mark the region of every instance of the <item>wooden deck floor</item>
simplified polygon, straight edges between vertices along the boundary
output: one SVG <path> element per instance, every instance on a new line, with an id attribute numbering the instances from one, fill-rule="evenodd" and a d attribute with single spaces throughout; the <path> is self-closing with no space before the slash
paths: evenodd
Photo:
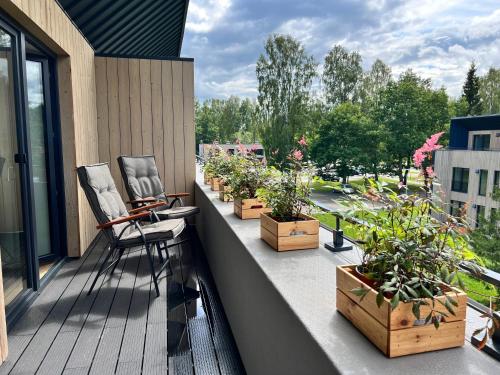
<path id="1" fill-rule="evenodd" d="M 82 259 L 68 261 L 49 284 L 43 290 L 30 308 L 9 333 L 9 358 L 0 368 L 0 374 L 232 374 L 244 374 L 244 370 L 212 279 L 198 243 L 193 246 L 174 247 L 169 250 L 174 275 L 166 277 L 164 272 L 160 284 L 161 296 L 156 299 L 144 250 L 139 249 L 124 256 L 113 275 L 100 278 L 96 288 L 90 296 L 86 294 L 97 270 L 98 261 L 103 257 L 105 244 L 100 238 Z"/>

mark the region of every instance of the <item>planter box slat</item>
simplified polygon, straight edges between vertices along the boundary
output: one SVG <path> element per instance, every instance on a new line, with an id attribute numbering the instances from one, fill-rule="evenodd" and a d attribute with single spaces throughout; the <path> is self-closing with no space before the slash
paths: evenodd
<path id="1" fill-rule="evenodd" d="M 363 308 L 347 296 L 337 288 L 337 298 L 336 302 L 338 311 L 339 311 L 360 331 L 376 346 L 385 354 L 388 350 L 388 330 L 370 314 L 366 312 Z"/>
<path id="2" fill-rule="evenodd" d="M 449 295 L 456 299 L 459 305 L 455 310 L 456 316 L 449 314 L 444 306 L 435 301 L 434 311 L 447 313 L 448 317 L 443 317 L 438 330 L 433 324 L 423 325 L 414 325 L 416 318 L 412 314 L 412 303 L 400 303 L 395 310 L 391 310 L 389 299 L 385 298 L 380 308 L 377 305 L 375 300 L 377 292 L 355 276 L 353 270 L 355 265 L 337 266 L 337 310 L 348 319 L 362 332 L 381 350 L 389 357 L 393 357 L 460 346 L 464 345 L 465 335 L 465 324 L 467 295 L 457 289 L 450 287 Z M 361 287 L 371 289 L 362 300 L 351 292 L 354 288 Z M 420 310 L 422 319 L 429 313 L 430 307 L 422 306 Z M 387 345 L 382 345 L 380 337 L 387 337 Z M 442 296 L 436 298 L 443 299 L 446 297 Z"/>
<path id="3" fill-rule="evenodd" d="M 271 208 L 267 208 L 265 203 L 256 198 L 251 199 L 234 199 L 234 213 L 240 218 L 244 220 L 249 219 L 256 219 L 260 218 L 261 213 L 271 212 Z"/>
<path id="4" fill-rule="evenodd" d="M 233 201 L 233 198 L 231 194 L 231 190 L 230 187 L 223 184 L 220 184 L 219 197 L 220 200 L 225 202 L 229 202 Z"/>
<path id="5" fill-rule="evenodd" d="M 204 184 L 209 185 L 211 185 L 211 178 L 212 180 L 211 176 L 206 173 L 204 173 Z"/>
<path id="6" fill-rule="evenodd" d="M 319 221 L 306 215 L 300 215 L 307 220 L 290 222 L 277 222 L 268 215 L 263 213 L 260 217 L 261 219 L 261 238 L 277 251 L 301 250 L 310 249 L 315 249 L 319 247 Z"/>
<path id="7" fill-rule="evenodd" d="M 215 178 L 215 177 L 211 179 L 211 190 L 214 191 L 219 191 L 220 189 L 220 178 Z"/>
<path id="8" fill-rule="evenodd" d="M 373 290 L 371 290 L 362 301 L 357 301 L 357 304 L 370 313 L 370 315 L 385 327 L 388 327 L 389 323 L 390 309 L 390 304 L 384 303 L 379 309 L 376 303 L 376 297 L 377 293 Z M 364 284 L 351 273 L 348 268 L 337 268 L 337 288 L 342 291 L 345 295 L 354 297 L 351 291 L 356 288 L 364 287 Z"/>

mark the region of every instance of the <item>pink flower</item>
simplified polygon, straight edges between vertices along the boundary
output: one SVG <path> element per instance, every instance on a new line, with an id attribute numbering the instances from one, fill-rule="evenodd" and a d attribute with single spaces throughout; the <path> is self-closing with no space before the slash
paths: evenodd
<path id="1" fill-rule="evenodd" d="M 398 183 L 398 189 L 400 189 L 400 190 L 405 187 L 404 183 L 402 181 Z"/>
<path id="2" fill-rule="evenodd" d="M 307 143 L 305 139 L 304 134 L 299 141 L 298 140 L 299 145 L 303 146 L 307 146 Z"/>
<path id="3" fill-rule="evenodd" d="M 253 152 L 257 151 L 258 147 L 256 144 L 253 144 L 250 149 L 251 152 Z"/>
<path id="4" fill-rule="evenodd" d="M 429 154 L 438 149 L 443 147 L 437 143 L 444 132 L 440 132 L 435 134 L 434 134 L 426 140 L 424 144 L 420 148 L 416 150 L 413 156 L 413 160 L 416 167 L 421 167 L 423 162 L 429 155 Z"/>
<path id="5" fill-rule="evenodd" d="M 413 156 L 413 159 L 415 166 L 420 168 L 422 164 L 426 157 L 425 152 L 422 148 L 420 148 L 416 150 Z"/>
<path id="6" fill-rule="evenodd" d="M 435 177 L 435 174 L 432 167 L 430 166 L 429 165 L 426 169 L 426 172 L 427 176 L 432 178 Z"/>
<path id="7" fill-rule="evenodd" d="M 303 157 L 303 155 L 301 151 L 300 150 L 296 150 L 293 152 L 293 156 L 297 161 L 301 161 Z"/>

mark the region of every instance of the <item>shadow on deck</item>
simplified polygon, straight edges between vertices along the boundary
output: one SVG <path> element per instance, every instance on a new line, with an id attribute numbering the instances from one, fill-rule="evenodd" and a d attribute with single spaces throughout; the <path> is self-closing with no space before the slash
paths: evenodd
<path id="1" fill-rule="evenodd" d="M 0 368 L 0 374 L 224 374 L 241 374 L 245 372 L 208 267 L 198 240 L 192 245 L 173 246 L 169 251 L 174 275 L 167 277 L 163 272 L 160 284 L 161 296 L 157 298 L 151 281 L 145 251 L 140 249 L 125 254 L 113 275 L 100 278 L 91 296 L 86 294 L 97 270 L 98 262 L 103 256 L 106 244 L 103 238 L 98 238 L 82 258 L 68 261 L 42 291 L 31 307 L 20 319 L 9 333 L 9 358 Z"/>

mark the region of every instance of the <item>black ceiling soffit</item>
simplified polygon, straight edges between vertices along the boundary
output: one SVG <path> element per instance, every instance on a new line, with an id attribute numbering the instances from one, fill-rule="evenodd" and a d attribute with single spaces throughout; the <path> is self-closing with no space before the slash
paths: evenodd
<path id="1" fill-rule="evenodd" d="M 138 56 L 146 58 L 163 58 L 180 57 L 185 24 L 189 0 L 58 0 L 61 6 L 66 12 L 92 46 L 98 55 L 133 56 Z"/>

